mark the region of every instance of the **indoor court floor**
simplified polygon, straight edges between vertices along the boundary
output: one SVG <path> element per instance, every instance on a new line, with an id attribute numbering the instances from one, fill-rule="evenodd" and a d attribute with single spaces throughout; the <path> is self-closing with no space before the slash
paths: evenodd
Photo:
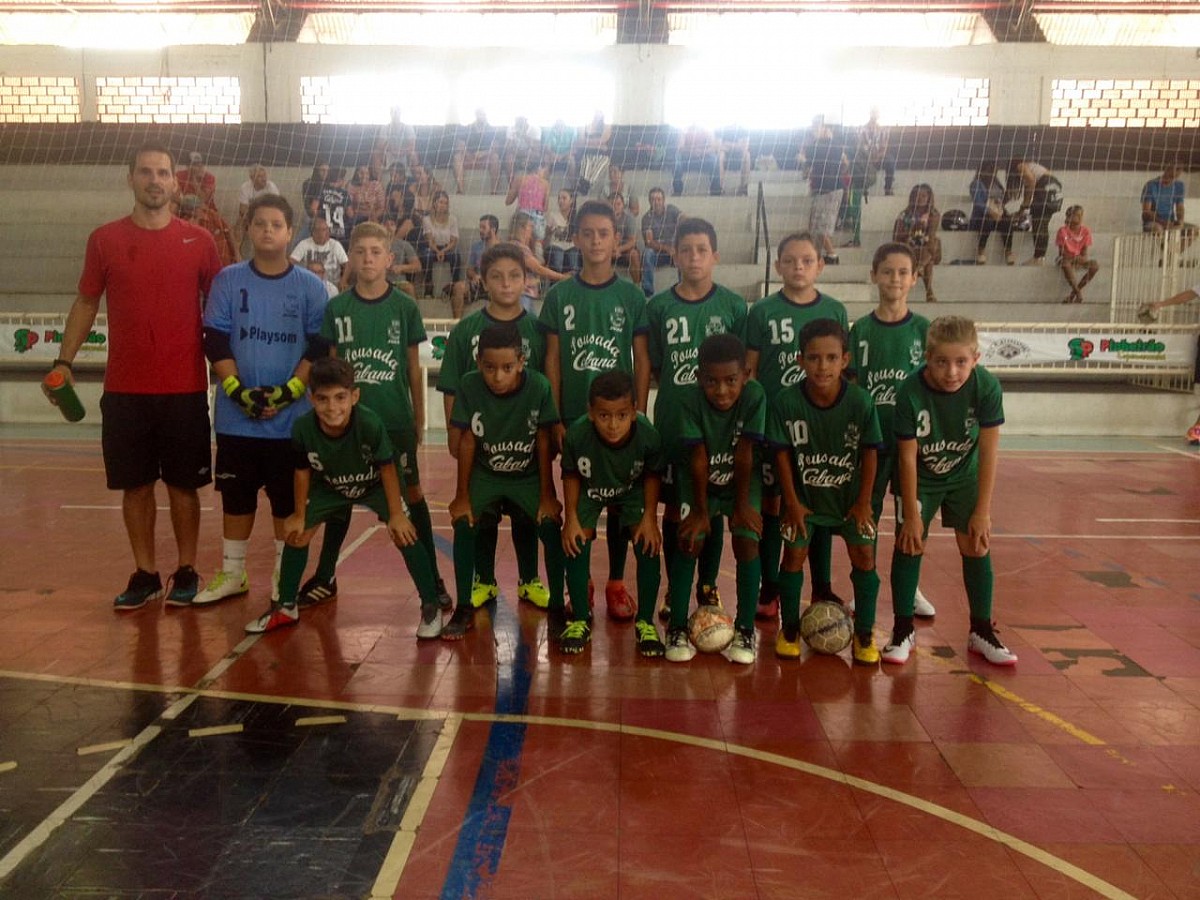
<path id="1" fill-rule="evenodd" d="M 759 661 L 746 668 L 703 654 L 685 666 L 638 658 L 630 625 L 598 620 L 591 649 L 570 659 L 547 646 L 543 613 L 515 603 L 515 567 L 506 532 L 500 538 L 501 601 L 482 611 L 464 643 L 416 642 L 417 602 L 400 557 L 368 513 L 357 514 L 339 571 L 340 599 L 303 613 L 297 628 L 249 638 L 242 627 L 265 607 L 271 548 L 265 511 L 252 538 L 251 595 L 206 608 L 113 613 L 111 601 L 132 570 L 116 495 L 105 490 L 94 428 L 4 429 L 0 436 L 0 898 L 346 897 L 457 898 L 907 898 L 1200 897 L 1200 453 L 1177 439 L 1003 439 L 993 521 L 997 628 L 1021 661 L 1003 670 L 966 655 L 967 611 L 953 538 L 939 528 L 931 537 L 921 584 L 939 616 L 919 626 L 918 652 L 905 667 L 852 668 L 847 656 L 776 660 L 773 626 L 761 627 Z M 420 457 L 447 581 L 452 577 L 446 504 L 452 491 L 452 462 L 435 433 Z M 199 571 L 210 576 L 220 562 L 220 502 L 205 490 Z M 879 642 L 890 624 L 889 536 L 883 537 Z M 165 511 L 159 519 L 160 570 L 176 564 Z M 835 588 L 849 595 L 846 551 L 835 546 Z M 599 545 L 592 561 L 598 587 L 605 581 L 606 555 Z M 733 603 L 731 553 L 721 591 Z"/>

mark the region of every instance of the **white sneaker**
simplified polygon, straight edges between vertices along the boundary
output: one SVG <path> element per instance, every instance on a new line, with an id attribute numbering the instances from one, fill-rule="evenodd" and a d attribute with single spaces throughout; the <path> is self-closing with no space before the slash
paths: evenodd
<path id="1" fill-rule="evenodd" d="M 442 631 L 442 620 L 438 603 L 427 604 L 421 607 L 421 619 L 416 630 L 416 637 L 421 640 L 439 638 Z"/>
<path id="2" fill-rule="evenodd" d="M 900 665 L 906 663 L 912 651 L 915 647 L 916 633 L 914 629 L 906 636 L 897 642 L 894 634 L 881 653 L 881 660 L 885 663 Z"/>
<path id="3" fill-rule="evenodd" d="M 993 629 L 989 627 L 985 632 L 978 632 L 974 629 L 970 632 L 968 640 L 968 651 L 982 656 L 989 662 L 995 665 L 1006 666 L 1014 665 L 1018 660 L 1017 655 L 1004 646 Z"/>
<path id="4" fill-rule="evenodd" d="M 204 588 L 192 599 L 192 605 L 208 605 L 230 597 L 242 595 L 248 593 L 248 579 L 247 574 L 244 570 L 240 575 L 234 575 L 222 570 L 217 572 Z"/>
<path id="5" fill-rule="evenodd" d="M 933 618 L 936 614 L 936 608 L 931 604 L 918 587 L 916 591 L 915 597 L 914 616 L 924 618 Z"/>
<path id="6" fill-rule="evenodd" d="M 669 629 L 667 637 L 665 657 L 669 662 L 687 662 L 694 658 L 696 651 L 689 639 L 685 628 Z"/>
<path id="7" fill-rule="evenodd" d="M 732 662 L 745 665 L 754 664 L 756 657 L 756 647 L 755 632 L 751 629 L 743 629 L 737 628 L 733 640 L 725 652 L 726 658 Z"/>

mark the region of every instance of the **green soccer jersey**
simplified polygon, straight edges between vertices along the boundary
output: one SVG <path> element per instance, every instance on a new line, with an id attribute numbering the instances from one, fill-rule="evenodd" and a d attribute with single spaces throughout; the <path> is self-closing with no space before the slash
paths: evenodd
<path id="1" fill-rule="evenodd" d="M 857 383 L 872 395 L 877 409 L 883 440 L 882 452 L 891 453 L 895 448 L 894 417 L 897 391 L 904 380 L 922 364 L 929 322 L 925 317 L 909 312 L 904 319 L 893 323 L 880 321 L 873 312 L 867 316 L 857 319 L 850 330 L 851 362 L 851 374 L 856 375 Z"/>
<path id="2" fill-rule="evenodd" d="M 479 371 L 469 372 L 463 377 L 456 395 L 451 416 L 451 424 L 472 434 L 476 443 L 475 467 L 491 473 L 506 475 L 530 474 L 537 471 L 536 440 L 538 430 L 555 424 L 559 421 L 554 405 L 548 380 L 541 373 L 525 370 L 519 387 L 512 393 L 500 396 L 492 393 Z"/>
<path id="3" fill-rule="evenodd" d="M 541 330 L 559 337 L 559 359 L 561 374 L 561 398 L 563 422 L 571 422 L 587 412 L 588 393 L 591 383 L 601 373 L 616 370 L 633 373 L 633 336 L 646 331 L 645 312 L 646 302 L 641 290 L 631 282 L 615 277 L 601 285 L 586 284 L 577 275 L 553 286 L 546 295 L 539 319 Z"/>
<path id="4" fill-rule="evenodd" d="M 953 393 L 946 393 L 930 387 L 925 380 L 923 366 L 904 381 L 897 393 L 895 416 L 895 435 L 897 440 L 914 439 L 918 442 L 917 467 L 919 484 L 953 487 L 975 479 L 978 472 L 978 440 L 981 428 L 997 427 L 1004 422 L 1001 387 L 996 377 L 981 366 L 976 366 L 962 387 Z"/>
<path id="5" fill-rule="evenodd" d="M 408 373 L 408 348 L 417 346 L 427 338 L 421 316 L 415 300 L 395 288 L 378 300 L 364 300 L 352 289 L 333 298 L 326 308 L 321 335 L 336 344 L 338 355 L 354 366 L 356 382 L 361 391 L 361 402 L 380 416 L 391 434 L 413 425 L 414 417 Z"/>
<path id="6" fill-rule="evenodd" d="M 455 325 L 447 337 L 437 385 L 437 389 L 443 393 L 452 395 L 456 393 L 462 378 L 466 373 L 477 369 L 477 349 L 480 334 L 489 326 L 504 323 L 490 315 L 485 308 L 468 315 Z M 526 358 L 526 369 L 542 372 L 544 367 L 545 337 L 535 317 L 523 310 L 513 322 L 521 333 L 523 350 Z"/>
<path id="7" fill-rule="evenodd" d="M 772 403 L 766 437 L 773 452 L 783 448 L 789 451 L 797 494 L 802 503 L 815 514 L 834 522 L 843 521 L 858 498 L 861 485 L 861 457 L 863 448 L 879 447 L 882 441 L 879 420 L 872 398 L 862 387 L 843 381 L 840 393 L 831 407 L 821 407 L 810 398 L 803 382 L 783 390 Z"/>
<path id="8" fill-rule="evenodd" d="M 620 447 L 610 446 L 601 439 L 590 419 L 582 416 L 569 427 L 564 440 L 562 463 L 562 474 L 577 474 L 582 481 L 584 496 L 602 504 L 625 497 L 632 490 L 639 490 L 645 473 L 660 473 L 664 467 L 661 440 L 654 427 L 644 415 L 639 414 L 628 438 Z"/>
<path id="9" fill-rule="evenodd" d="M 393 461 L 394 449 L 381 418 L 370 409 L 358 405 L 352 410 L 348 431 L 334 438 L 323 431 L 312 411 L 300 416 L 293 425 L 292 438 L 297 468 L 311 469 L 314 486 L 324 486 L 349 500 L 358 500 L 381 482 L 379 465 Z"/>
<path id="10" fill-rule="evenodd" d="M 754 381 L 748 381 L 739 397 L 730 410 L 722 412 L 712 407 L 699 384 L 689 386 L 679 399 L 680 413 L 680 443 L 687 449 L 703 442 L 708 456 L 709 474 L 709 493 L 713 496 L 731 495 L 733 491 L 735 451 L 740 438 L 745 437 L 759 445 L 765 440 L 767 403 L 762 385 Z M 689 477 L 690 466 L 687 452 L 679 465 L 681 477 Z"/>
<path id="11" fill-rule="evenodd" d="M 798 341 L 801 328 L 810 321 L 818 319 L 832 319 L 848 330 L 848 319 L 846 309 L 840 301 L 819 292 L 812 302 L 800 304 L 791 301 L 781 291 L 754 303 L 750 308 L 746 323 L 746 347 L 759 353 L 756 379 L 763 385 L 769 402 L 783 389 L 799 382 L 804 374 L 799 362 L 800 349 Z"/>

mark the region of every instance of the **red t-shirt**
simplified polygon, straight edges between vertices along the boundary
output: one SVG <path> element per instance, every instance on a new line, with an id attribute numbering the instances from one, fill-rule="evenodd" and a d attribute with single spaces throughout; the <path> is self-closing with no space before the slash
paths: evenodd
<path id="1" fill-rule="evenodd" d="M 128 217 L 101 226 L 90 234 L 78 290 L 84 296 L 95 298 L 106 295 L 108 322 L 108 359 L 105 376 L 106 391 L 142 394 L 177 394 L 207 390 L 207 373 L 202 348 L 202 295 L 207 296 L 212 280 L 221 267 L 211 233 L 174 217 L 165 229 L 151 230 L 140 228 Z"/>
<path id="2" fill-rule="evenodd" d="M 216 182 L 215 177 L 211 172 L 205 172 L 199 184 L 195 183 L 188 167 L 177 171 L 175 176 L 180 195 L 185 196 L 191 194 L 199 197 L 208 205 L 213 206 Z"/>

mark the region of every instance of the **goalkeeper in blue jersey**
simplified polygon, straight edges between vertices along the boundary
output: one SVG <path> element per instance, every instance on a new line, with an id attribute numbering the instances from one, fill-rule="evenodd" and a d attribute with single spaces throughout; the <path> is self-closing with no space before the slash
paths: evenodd
<path id="1" fill-rule="evenodd" d="M 215 277 L 203 318 L 205 351 L 219 386 L 215 407 L 216 454 L 215 481 L 223 502 L 223 548 L 221 569 L 192 602 L 200 606 L 249 592 L 245 561 L 260 489 L 266 491 L 274 522 L 275 566 L 271 596 L 276 597 L 285 519 L 294 512 L 292 434 L 293 421 L 310 407 L 305 392 L 311 360 L 328 355 L 328 345 L 319 335 L 328 296 L 320 278 L 290 262 L 287 251 L 292 237 L 293 208 L 278 195 L 265 195 L 251 202 L 247 214 L 254 258 L 225 268 Z"/>

